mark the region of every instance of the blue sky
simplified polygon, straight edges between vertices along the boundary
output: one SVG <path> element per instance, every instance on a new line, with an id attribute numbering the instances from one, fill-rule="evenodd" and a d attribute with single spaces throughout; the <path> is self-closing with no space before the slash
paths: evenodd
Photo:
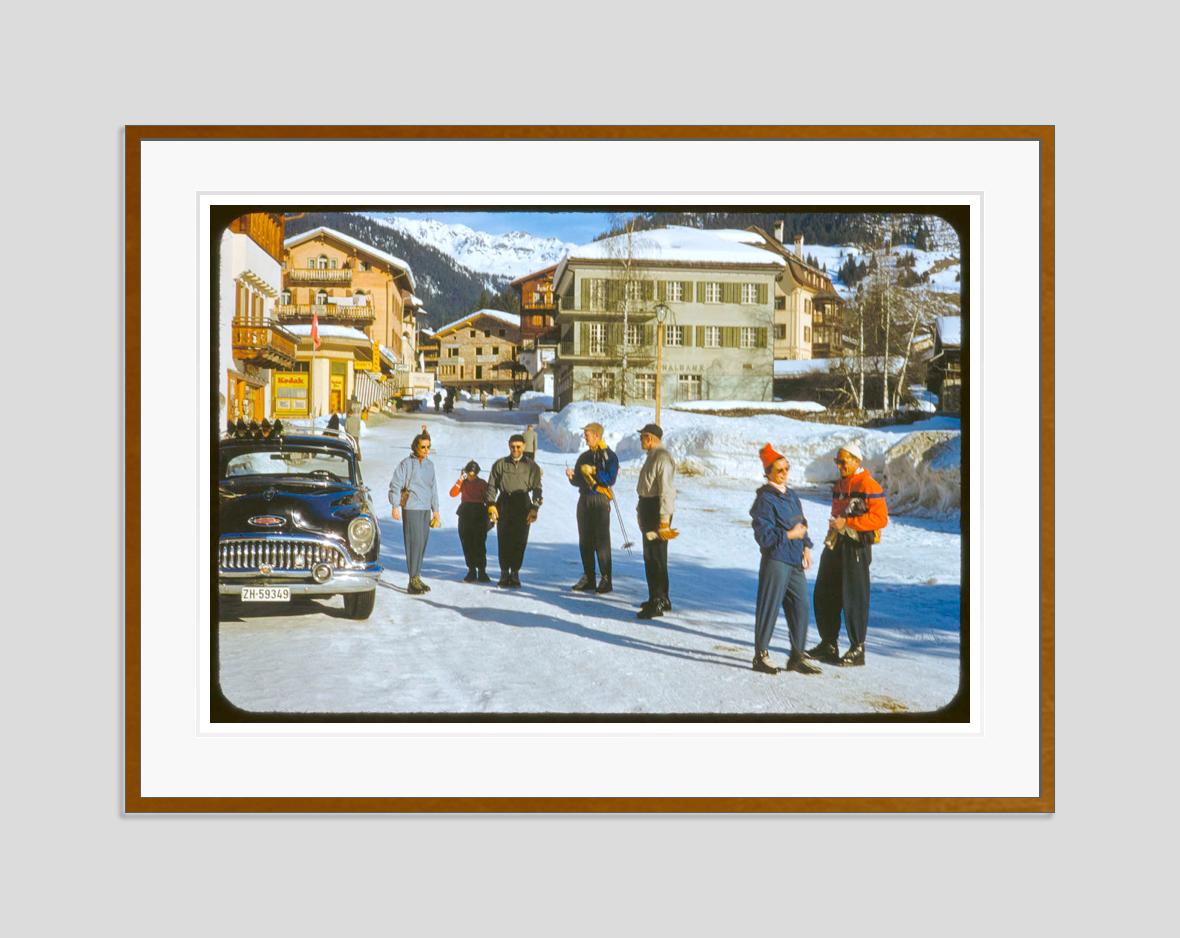
<path id="1" fill-rule="evenodd" d="M 476 230 L 497 234 L 502 234 L 511 231 L 523 231 L 539 237 L 556 237 L 568 242 L 581 243 L 589 242 L 597 235 L 611 227 L 611 214 L 598 212 L 397 212 L 392 214 L 413 219 L 433 219 L 452 224 L 462 224 Z"/>

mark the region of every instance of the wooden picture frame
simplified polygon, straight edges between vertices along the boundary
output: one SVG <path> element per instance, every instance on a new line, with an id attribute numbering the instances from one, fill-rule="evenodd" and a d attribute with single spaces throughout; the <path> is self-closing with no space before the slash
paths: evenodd
<path id="1" fill-rule="evenodd" d="M 984 200 L 1002 194 L 1036 213 L 1036 255 L 1022 257 L 1037 269 L 1037 295 L 1026 298 L 1039 309 L 1039 375 L 1028 377 L 1038 398 L 1041 491 L 1052 491 L 1054 467 L 1053 434 L 1054 132 L 1047 126 L 883 126 L 871 127 L 701 126 L 405 126 L 305 127 L 133 126 L 126 129 L 126 339 L 125 809 L 130 812 L 1049 812 L 1054 810 L 1053 528 L 1050 504 L 1039 501 L 1039 607 L 1020 610 L 1029 629 L 1038 624 L 1035 698 L 1027 692 L 1012 713 L 983 722 L 974 713 L 971 730 L 959 743 L 1002 737 L 1010 720 L 1022 727 L 1021 777 L 1037 776 L 1014 796 L 1006 784 L 981 782 L 978 794 L 965 784 L 953 794 L 904 792 L 846 795 L 762 795 L 741 789 L 705 795 L 664 792 L 542 791 L 501 782 L 459 793 L 446 788 L 411 794 L 357 794 L 348 779 L 326 782 L 313 794 L 242 781 L 258 770 L 246 768 L 235 783 L 216 777 L 221 769 L 173 773 L 167 783 L 147 783 L 144 770 L 167 761 L 160 740 L 207 741 L 206 751 L 230 740 L 240 749 L 261 737 L 248 733 L 220 735 L 193 723 L 189 715 L 144 706 L 160 682 L 200 681 L 176 656 L 161 655 L 153 637 L 162 624 L 157 614 L 145 624 L 144 588 L 158 588 L 142 576 L 145 548 L 144 465 L 152 450 L 145 439 L 143 368 L 146 356 L 157 354 L 146 310 L 161 304 L 145 285 L 145 250 L 173 231 L 155 215 L 152 194 L 162 187 L 155 155 L 170 144 L 280 145 L 297 142 L 330 146 L 424 142 L 445 146 L 457 156 L 467 144 L 495 142 L 517 145 L 554 143 L 623 147 L 630 143 L 746 145 L 820 142 L 854 147 L 864 142 L 935 146 L 945 144 L 1035 147 L 1035 186 L 972 190 L 969 172 L 962 191 L 980 191 Z M 391 736 L 382 743 L 386 754 L 418 752 L 422 737 Z M 693 733 L 687 726 L 671 745 L 690 759 Z M 663 736 L 663 727 L 633 726 L 630 741 Z M 539 738 L 524 731 L 513 739 L 514 750 Z M 776 739 L 789 739 L 793 725 L 777 728 Z M 188 256 L 194 245 L 181 240 L 175 250 Z M 484 729 L 505 734 L 510 728 L 493 725 Z M 861 746 L 851 735 L 840 746 Z M 168 191 L 185 193 L 183 180 Z M 461 733 L 448 739 L 458 747 Z"/>

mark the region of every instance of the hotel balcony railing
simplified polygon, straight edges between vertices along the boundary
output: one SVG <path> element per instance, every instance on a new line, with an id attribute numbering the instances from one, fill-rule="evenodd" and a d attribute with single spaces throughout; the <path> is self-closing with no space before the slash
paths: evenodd
<path id="1" fill-rule="evenodd" d="M 323 305 L 280 305 L 275 307 L 275 313 L 279 323 L 310 323 L 314 313 L 320 323 L 330 323 L 350 325 L 369 325 L 373 323 L 375 316 L 373 305 L 355 306 L 340 304 L 325 304 Z"/>
<path id="2" fill-rule="evenodd" d="M 297 268 L 286 271 L 287 281 L 292 284 L 303 284 L 322 283 L 336 285 L 351 285 L 352 279 L 352 268 Z"/>
<path id="3" fill-rule="evenodd" d="M 232 324 L 232 344 L 234 357 L 241 361 L 267 367 L 289 368 L 294 366 L 296 359 L 296 338 L 269 320 L 235 319 Z"/>

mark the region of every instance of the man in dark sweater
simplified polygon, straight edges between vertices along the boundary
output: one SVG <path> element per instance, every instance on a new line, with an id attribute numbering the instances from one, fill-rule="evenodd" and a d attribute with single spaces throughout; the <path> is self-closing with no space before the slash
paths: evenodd
<path id="1" fill-rule="evenodd" d="M 576 591 L 595 591 L 602 594 L 612 592 L 611 565 L 610 512 L 613 495 L 611 488 L 617 477 L 619 465 L 616 455 L 603 440 L 604 429 L 601 424 L 592 421 L 582 429 L 588 449 L 578 457 L 574 469 L 566 469 L 567 479 L 580 491 L 576 516 L 578 526 L 580 551 L 584 574 L 572 588 Z M 601 579 L 595 582 L 595 560 L 596 556 Z"/>
<path id="2" fill-rule="evenodd" d="M 490 470 L 485 501 L 490 519 L 499 526 L 498 547 L 501 576 L 497 585 L 503 587 L 520 587 L 519 573 L 528 539 L 529 526 L 536 521 L 542 501 L 541 470 L 535 462 L 524 459 L 524 440 L 522 435 L 515 434 L 509 438 L 509 456 L 498 459 Z"/>

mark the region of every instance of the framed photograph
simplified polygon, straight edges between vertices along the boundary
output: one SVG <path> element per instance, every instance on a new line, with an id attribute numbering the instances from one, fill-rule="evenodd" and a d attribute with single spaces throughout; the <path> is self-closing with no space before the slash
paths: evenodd
<path id="1" fill-rule="evenodd" d="M 1053 132 L 1051 127 L 127 127 L 126 138 L 127 441 L 126 808 L 129 812 L 1053 811 L 1053 533 L 1041 492 L 1053 482 Z M 1011 518 L 1036 519 L 1036 537 L 1013 537 Z"/>

